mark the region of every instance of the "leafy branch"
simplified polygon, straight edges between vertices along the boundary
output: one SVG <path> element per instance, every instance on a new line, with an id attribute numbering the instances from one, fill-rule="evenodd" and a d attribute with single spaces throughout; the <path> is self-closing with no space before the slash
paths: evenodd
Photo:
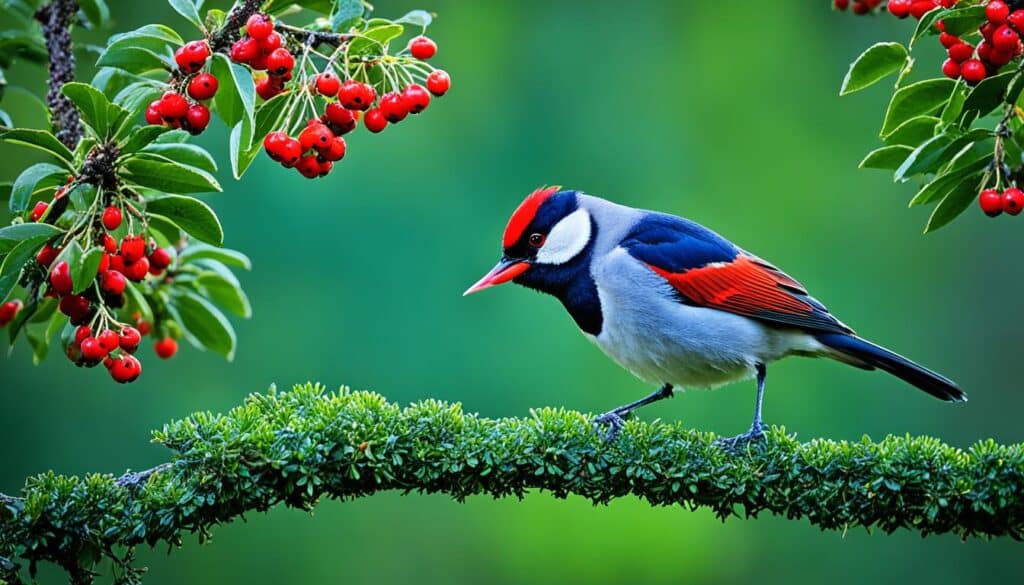
<path id="1" fill-rule="evenodd" d="M 310 510 L 323 496 L 345 500 L 389 490 L 448 494 L 460 502 L 471 495 L 523 496 L 530 490 L 543 490 L 561 498 L 576 494 L 598 503 L 633 495 L 657 506 L 709 507 L 719 518 L 754 517 L 763 512 L 806 520 L 822 529 L 877 528 L 887 533 L 903 528 L 927 534 L 954 533 L 964 537 L 1024 536 L 1024 446 L 982 441 L 963 451 L 929 437 L 889 437 L 879 442 L 814 440 L 803 444 L 780 428 L 771 429 L 764 443 L 735 454 L 716 446 L 714 435 L 683 428 L 680 424 L 628 422 L 618 440 L 607 444 L 586 415 L 562 409 L 538 409 L 528 418 L 489 419 L 463 412 L 460 405 L 428 400 L 403 408 L 374 393 L 342 391 L 328 394 L 321 386 L 305 385 L 283 393 L 254 394 L 227 414 L 198 413 L 155 431 L 153 440 L 175 451 L 170 462 L 140 473 L 70 477 L 48 473 L 28 479 L 19 497 L 0 496 L 0 554 L 11 568 L 17 558 L 29 563 L 29 575 L 38 561 L 54 562 L 70 571 L 74 582 L 86 583 L 104 557 L 112 561 L 118 582 L 136 583 L 140 571 L 129 566 L 136 545 L 180 544 L 184 533 L 198 533 L 204 541 L 214 525 L 280 504 Z M 17 584 L 19 572 L 12 567 L 2 578 Z"/>

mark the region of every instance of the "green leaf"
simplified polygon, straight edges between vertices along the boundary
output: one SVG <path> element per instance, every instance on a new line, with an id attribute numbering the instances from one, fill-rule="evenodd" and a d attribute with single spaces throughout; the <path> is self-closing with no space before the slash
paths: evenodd
<path id="1" fill-rule="evenodd" d="M 899 182 L 917 174 L 931 172 L 937 169 L 940 164 L 946 162 L 941 160 L 940 156 L 952 141 L 950 137 L 944 134 L 940 134 L 931 138 L 919 146 L 907 157 L 894 174 L 894 181 Z"/>
<path id="2" fill-rule="evenodd" d="M 941 15 L 943 25 L 945 32 L 957 36 L 976 31 L 986 20 L 985 11 L 985 6 L 979 5 L 949 11 Z"/>
<path id="3" fill-rule="evenodd" d="M 949 100 L 943 109 L 940 117 L 942 125 L 949 125 L 955 122 L 959 118 L 962 113 L 967 94 L 967 86 L 963 84 L 958 83 L 951 95 Z"/>
<path id="4" fill-rule="evenodd" d="M 883 137 L 888 136 L 899 126 L 911 118 L 934 113 L 944 104 L 948 101 L 956 82 L 947 78 L 920 81 L 903 87 L 895 92 L 888 106 L 881 133 Z"/>
<path id="5" fill-rule="evenodd" d="M 193 262 L 197 260 L 208 259 L 216 260 L 226 265 L 244 269 L 251 270 L 251 261 L 247 256 L 237 251 L 225 248 L 219 248 L 200 243 L 192 243 L 181 251 L 178 255 L 179 264 L 184 264 Z"/>
<path id="6" fill-rule="evenodd" d="M 214 103 L 220 116 L 228 127 L 233 127 L 244 119 L 248 121 L 251 129 L 254 124 L 255 88 L 252 76 L 248 69 L 232 62 L 224 54 L 216 54 L 212 60 L 211 71 L 218 79 L 220 83 L 218 91 L 214 98 Z"/>
<path id="7" fill-rule="evenodd" d="M 913 150 L 910 146 L 896 145 L 892 145 L 879 148 L 869 153 L 859 164 L 859 168 L 867 168 L 891 170 L 896 170 Z"/>
<path id="8" fill-rule="evenodd" d="M 931 215 L 923 233 L 930 233 L 946 225 L 968 208 L 977 196 L 979 186 L 974 177 L 968 177 L 947 193 Z"/>
<path id="9" fill-rule="evenodd" d="M 331 30 L 338 32 L 347 32 L 363 15 L 364 11 L 364 7 L 361 0 L 334 0 L 334 4 L 331 16 Z"/>
<path id="10" fill-rule="evenodd" d="M 181 37 L 171 29 L 163 25 L 154 24 L 144 26 L 136 30 L 113 36 L 95 65 L 99 67 L 115 67 L 136 74 L 140 74 L 159 69 L 171 70 L 174 66 L 171 47 L 183 45 Z"/>
<path id="11" fill-rule="evenodd" d="M 196 4 L 191 0 L 168 0 L 172 8 L 200 30 L 204 30 L 203 24 Z"/>
<path id="12" fill-rule="evenodd" d="M 890 75 L 897 72 L 907 64 L 909 56 L 905 47 L 901 43 L 883 42 L 871 46 L 858 57 L 851 65 L 848 72 L 843 81 L 840 92 L 841 96 L 850 94 L 868 87 Z"/>
<path id="13" fill-rule="evenodd" d="M 77 82 L 65 83 L 61 90 L 77 107 L 85 124 L 92 128 L 96 135 L 102 139 L 112 134 L 112 130 L 116 130 L 128 115 L 127 111 L 116 104 L 112 104 L 104 94 L 88 84 Z"/>
<path id="14" fill-rule="evenodd" d="M 967 178 L 978 175 L 987 167 L 990 161 L 990 157 L 984 157 L 936 177 L 921 188 L 910 201 L 909 206 L 928 204 L 941 199 Z"/>
<path id="15" fill-rule="evenodd" d="M 219 246 L 223 241 L 223 231 L 220 223 L 216 215 L 209 206 L 195 198 L 175 195 L 170 195 L 149 200 L 146 205 L 147 212 L 159 215 L 168 219 L 192 236 L 202 241 Z"/>
<path id="16" fill-rule="evenodd" d="M 0 231 L 0 240 L 20 241 L 41 236 L 47 238 L 63 233 L 63 230 L 49 224 L 37 223 L 23 223 L 3 227 Z"/>
<path id="17" fill-rule="evenodd" d="M 242 318 L 251 318 L 251 306 L 248 298 L 235 279 L 213 271 L 207 271 L 199 274 L 194 282 L 204 290 L 212 301 Z"/>
<path id="18" fill-rule="evenodd" d="M 77 0 L 78 5 L 82 12 L 94 29 L 104 28 L 109 24 L 110 14 L 108 6 L 104 0 Z"/>
<path id="19" fill-rule="evenodd" d="M 155 320 L 151 307 L 140 289 L 143 285 L 139 283 L 129 282 L 125 288 L 126 304 L 126 309 L 130 312 L 139 312 L 142 320 L 151 323 Z"/>
<path id="20" fill-rule="evenodd" d="M 128 84 L 115 95 L 114 103 L 119 105 L 127 111 L 129 119 L 137 119 L 142 117 L 149 104 L 156 100 L 162 95 L 163 87 L 156 85 L 150 80 L 145 81 L 139 81 Z M 127 131 L 133 130 L 129 125 Z"/>
<path id="21" fill-rule="evenodd" d="M 933 116 L 918 116 L 908 120 L 895 129 L 892 133 L 885 138 L 885 143 L 889 145 L 901 145 L 915 147 L 934 135 L 940 120 Z"/>
<path id="22" fill-rule="evenodd" d="M 76 271 L 72 270 L 72 280 L 74 284 L 74 293 L 80 293 L 95 281 L 100 263 L 104 254 L 104 250 L 98 247 L 94 247 L 83 254 L 81 258 L 77 273 L 78 278 L 76 281 Z"/>
<path id="23" fill-rule="evenodd" d="M 425 28 L 432 23 L 432 14 L 423 10 L 414 10 L 407 13 L 403 16 L 395 21 L 396 23 L 403 24 L 407 24 L 420 27 Z"/>
<path id="24" fill-rule="evenodd" d="M 212 173 L 217 172 L 217 165 L 211 154 L 203 148 L 192 144 L 182 143 L 178 144 L 151 144 L 142 149 L 141 152 L 156 154 L 180 164 L 200 169 L 207 172 Z"/>
<path id="25" fill-rule="evenodd" d="M 402 35 L 404 28 L 398 24 L 386 24 L 371 28 L 362 33 L 362 35 L 354 39 L 349 43 L 348 54 L 354 56 L 369 54 L 382 54 L 390 41 Z"/>
<path id="26" fill-rule="evenodd" d="M 919 20 L 914 33 L 909 44 L 910 47 L 913 47 L 917 40 L 923 36 L 928 35 L 935 35 L 939 33 L 934 24 L 943 13 L 948 12 L 940 9 L 938 10 L 932 10 L 927 13 Z"/>
<path id="27" fill-rule="evenodd" d="M 200 349 L 205 348 L 226 357 L 230 362 L 233 358 L 236 345 L 235 332 L 224 315 L 208 301 L 194 293 L 187 292 L 174 295 L 172 302 L 169 306 L 173 308 L 180 320 L 180 323 L 200 345 Z"/>
<path id="28" fill-rule="evenodd" d="M 986 115 L 1003 103 L 1003 100 L 1010 82 L 1017 73 L 1014 71 L 1010 71 L 991 77 L 987 77 L 970 91 L 962 108 L 963 115 L 981 117 Z"/>
<path id="29" fill-rule="evenodd" d="M 6 299 L 17 284 L 22 269 L 27 262 L 32 260 L 50 236 L 39 235 L 21 240 L 3 259 L 0 269 L 0 299 Z"/>
<path id="30" fill-rule="evenodd" d="M 68 170 L 74 170 L 73 162 L 74 154 L 51 133 L 45 130 L 25 129 L 13 129 L 0 134 L 0 141 L 23 145 L 49 153 L 59 159 Z"/>
<path id="31" fill-rule="evenodd" d="M 125 160 L 122 164 L 125 179 L 141 187 L 152 189 L 168 193 L 186 193 L 219 192 L 221 187 L 214 177 L 202 170 L 168 161 L 167 162 L 149 159 L 139 156 L 133 156 Z"/>
<path id="32" fill-rule="evenodd" d="M 162 247 L 171 246 L 175 246 L 181 241 L 182 237 L 181 229 L 170 220 L 161 216 L 150 214 L 148 227 L 150 233 L 157 241 L 158 246 Z"/>
<path id="33" fill-rule="evenodd" d="M 169 130 L 166 126 L 146 125 L 135 129 L 119 144 L 122 156 L 126 156 L 137 152 L 150 145 L 160 136 Z"/>
<path id="34" fill-rule="evenodd" d="M 289 91 L 278 95 L 263 103 L 256 111 L 255 121 L 256 127 L 250 147 L 246 151 L 241 151 L 241 130 L 240 128 L 236 145 L 235 130 L 232 130 L 231 144 L 232 154 L 231 158 L 233 171 L 235 178 L 241 178 L 262 149 L 262 138 L 271 132 L 281 127 L 286 108 L 292 95 Z"/>
<path id="35" fill-rule="evenodd" d="M 9 205 L 10 211 L 14 214 L 20 214 L 26 210 L 32 195 L 35 191 L 37 184 L 49 177 L 63 177 L 67 175 L 67 170 L 49 163 L 38 163 L 27 168 L 18 176 L 13 185 Z"/>

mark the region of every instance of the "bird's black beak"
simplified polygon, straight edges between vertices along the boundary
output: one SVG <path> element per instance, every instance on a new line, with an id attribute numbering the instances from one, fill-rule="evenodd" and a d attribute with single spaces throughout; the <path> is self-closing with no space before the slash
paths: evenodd
<path id="1" fill-rule="evenodd" d="M 529 263 L 525 261 L 505 258 L 503 257 L 496 266 L 489 271 L 486 275 L 464 292 L 464 296 L 510 281 L 527 271 L 531 267 Z"/>

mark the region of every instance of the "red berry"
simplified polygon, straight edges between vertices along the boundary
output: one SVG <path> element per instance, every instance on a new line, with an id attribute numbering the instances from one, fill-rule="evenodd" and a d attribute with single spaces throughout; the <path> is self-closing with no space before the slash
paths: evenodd
<path id="1" fill-rule="evenodd" d="M 258 40 L 258 44 L 260 51 L 264 54 L 268 54 L 281 47 L 282 47 L 282 38 L 277 32 L 271 32 L 266 38 Z"/>
<path id="2" fill-rule="evenodd" d="M 109 234 L 103 234 L 102 239 L 102 245 L 104 249 L 107 254 L 113 254 L 117 252 L 117 243 L 115 239 Z"/>
<path id="3" fill-rule="evenodd" d="M 295 167 L 305 178 L 317 178 L 320 174 L 320 165 L 315 155 L 308 155 L 302 157 Z"/>
<path id="4" fill-rule="evenodd" d="M 945 76 L 954 79 L 958 79 L 960 76 L 960 65 L 955 60 L 951 59 L 947 59 L 942 66 L 942 71 Z"/>
<path id="5" fill-rule="evenodd" d="M 325 112 L 321 119 L 337 137 L 346 134 L 355 128 L 357 123 L 355 117 L 352 112 L 346 109 L 336 102 L 331 102 L 325 108 Z"/>
<path id="6" fill-rule="evenodd" d="M 212 98 L 216 94 L 219 84 L 217 78 L 213 75 L 209 73 L 200 73 L 191 80 L 188 86 L 188 92 L 189 96 L 196 100 L 207 100 Z"/>
<path id="7" fill-rule="evenodd" d="M 255 87 L 257 95 L 264 100 L 269 100 L 278 95 L 284 90 L 281 84 L 271 78 L 266 78 L 257 82 Z"/>
<path id="8" fill-rule="evenodd" d="M 100 343 L 101 346 L 108 352 L 116 350 L 119 346 L 119 336 L 114 330 L 106 329 L 96 336 L 96 338 Z"/>
<path id="9" fill-rule="evenodd" d="M 82 325 L 77 328 L 75 332 L 75 344 L 80 345 L 82 341 L 92 335 L 91 328 L 87 325 Z"/>
<path id="10" fill-rule="evenodd" d="M 408 106 L 400 94 L 394 92 L 390 92 L 381 97 L 379 108 L 387 121 L 393 124 L 400 122 L 408 115 L 409 111 Z"/>
<path id="11" fill-rule="evenodd" d="M 1012 12 L 1007 19 L 1007 22 L 1015 29 L 1019 32 L 1024 30 L 1024 10 L 1019 9 Z"/>
<path id="12" fill-rule="evenodd" d="M 172 258 L 167 249 L 163 248 L 157 248 L 150 254 L 149 258 L 150 266 L 158 270 L 162 270 L 167 268 L 171 264 Z"/>
<path id="13" fill-rule="evenodd" d="M 274 29 L 274 25 L 272 21 L 267 15 L 260 13 L 256 13 L 249 17 L 246 23 L 246 34 L 256 40 L 264 39 L 272 33 Z"/>
<path id="14" fill-rule="evenodd" d="M 107 356 L 109 352 L 96 337 L 87 337 L 79 344 L 81 352 L 82 358 L 88 362 L 95 364 L 100 362 Z"/>
<path id="15" fill-rule="evenodd" d="M 379 108 L 375 108 L 365 113 L 364 124 L 368 130 L 374 133 L 382 132 L 387 127 L 387 121 L 383 114 Z"/>
<path id="16" fill-rule="evenodd" d="M 990 217 L 994 217 L 1000 215 L 1003 210 L 1003 198 L 996 189 L 985 189 L 979 195 L 979 205 L 984 213 Z"/>
<path id="17" fill-rule="evenodd" d="M 960 42 L 948 48 L 948 54 L 950 58 L 957 63 L 961 63 L 971 58 L 974 52 L 974 47 L 966 43 Z"/>
<path id="18" fill-rule="evenodd" d="M 269 132 L 264 138 L 263 145 L 266 152 L 273 160 L 280 162 L 282 153 L 281 151 L 284 144 L 289 138 L 285 132 L 281 131 Z"/>
<path id="19" fill-rule="evenodd" d="M 338 77 L 332 72 L 326 71 L 316 76 L 315 82 L 315 86 L 318 93 L 324 96 L 333 97 L 337 95 L 340 89 L 341 83 Z"/>
<path id="20" fill-rule="evenodd" d="M 991 23 L 986 23 L 980 27 L 979 31 L 986 40 L 991 40 L 993 34 L 998 27 L 999 26 Z"/>
<path id="21" fill-rule="evenodd" d="M 208 127 L 211 117 L 210 111 L 207 106 L 200 104 L 194 104 L 188 110 L 186 116 L 187 124 L 187 128 L 191 134 L 196 135 L 200 134 Z"/>
<path id="22" fill-rule="evenodd" d="M 160 100 L 155 100 L 149 104 L 145 111 L 145 121 L 151 125 L 162 125 L 164 121 L 159 108 Z"/>
<path id="23" fill-rule="evenodd" d="M 97 268 L 97 275 L 108 270 L 110 265 L 110 255 L 106 254 L 102 254 L 100 262 Z"/>
<path id="24" fill-rule="evenodd" d="M 133 353 L 137 348 L 141 341 L 141 334 L 135 327 L 125 326 L 120 330 L 118 343 L 120 348 L 126 352 Z"/>
<path id="25" fill-rule="evenodd" d="M 857 15 L 863 15 L 868 13 L 872 9 L 867 3 L 862 0 L 855 0 L 853 4 L 853 13 Z"/>
<path id="26" fill-rule="evenodd" d="M 985 14 L 988 21 L 994 24 L 1003 24 L 1007 19 L 1010 13 L 1009 6 L 1001 0 L 990 0 L 985 9 Z"/>
<path id="27" fill-rule="evenodd" d="M 319 152 L 323 159 L 329 162 L 337 161 L 342 159 L 346 152 L 346 143 L 343 137 L 336 136 L 328 147 L 320 149 Z"/>
<path id="28" fill-rule="evenodd" d="M 170 337 L 166 337 L 160 340 L 159 340 L 154 343 L 154 350 L 157 356 L 163 359 L 168 359 L 175 355 L 178 349 L 178 344 L 176 340 Z"/>
<path id="29" fill-rule="evenodd" d="M 120 209 L 112 206 L 107 206 L 102 215 L 102 223 L 107 230 L 115 230 L 121 225 L 122 219 L 122 213 Z"/>
<path id="30" fill-rule="evenodd" d="M 316 148 L 316 149 L 325 148 L 329 146 L 334 137 L 333 133 L 322 123 L 318 120 L 316 120 L 301 131 L 298 138 L 302 151 L 306 152 L 311 149 Z"/>
<path id="31" fill-rule="evenodd" d="M 841 11 L 845 11 L 849 6 L 850 0 L 833 0 L 833 4 L 834 8 Z"/>
<path id="32" fill-rule="evenodd" d="M 15 300 L 8 301 L 0 305 L 0 327 L 5 325 L 14 319 L 23 306 L 22 301 L 18 299 L 13 299 Z"/>
<path id="33" fill-rule="evenodd" d="M 992 35 L 992 44 L 995 49 L 1001 51 L 1011 51 L 1015 50 L 1020 41 L 1019 35 L 1006 24 L 999 26 Z"/>
<path id="34" fill-rule="evenodd" d="M 412 56 L 417 59 L 424 60 L 430 59 L 436 54 L 437 48 L 436 43 L 426 36 L 418 36 L 410 40 L 408 47 Z"/>
<path id="35" fill-rule="evenodd" d="M 49 203 L 41 201 L 36 203 L 31 214 L 31 218 L 33 222 L 38 222 L 46 213 L 49 207 Z"/>
<path id="36" fill-rule="evenodd" d="M 438 69 L 429 74 L 426 81 L 427 89 L 434 95 L 438 97 L 442 96 L 450 89 L 451 83 L 450 75 L 443 70 Z"/>
<path id="37" fill-rule="evenodd" d="M 957 44 L 961 42 L 960 38 L 954 35 L 944 32 L 939 35 L 940 45 L 941 43 L 944 48 L 948 49 Z"/>
<path id="38" fill-rule="evenodd" d="M 231 47 L 230 56 L 231 60 L 237 63 L 249 64 L 260 55 L 260 48 L 258 43 L 255 39 L 249 38 L 244 38 L 235 42 Z"/>
<path id="39" fill-rule="evenodd" d="M 284 48 L 278 48 L 268 55 L 266 61 L 266 68 L 269 73 L 280 76 L 284 75 L 292 70 L 294 66 L 294 58 L 288 50 Z"/>
<path id="40" fill-rule="evenodd" d="M 136 282 L 142 281 L 147 275 L 149 273 L 150 265 L 148 258 L 143 257 L 136 261 L 125 265 L 124 268 L 124 275 L 129 279 Z"/>
<path id="41" fill-rule="evenodd" d="M 430 102 L 430 95 L 428 91 L 420 85 L 415 83 L 407 86 L 403 92 L 402 97 L 411 114 L 418 114 L 427 108 Z"/>
<path id="42" fill-rule="evenodd" d="M 138 359 L 131 355 L 122 355 L 114 358 L 109 367 L 110 376 L 118 383 L 130 383 L 137 379 L 140 375 L 142 370 L 141 365 Z"/>
<path id="43" fill-rule="evenodd" d="M 40 250 L 37 254 L 36 259 L 37 263 L 41 266 L 48 268 L 53 262 L 59 254 L 61 250 L 60 248 L 53 248 L 48 242 Z"/>
<path id="44" fill-rule="evenodd" d="M 122 241 L 120 248 L 120 255 L 123 259 L 125 263 L 132 263 L 144 257 L 146 245 L 144 240 L 141 236 L 128 234 Z"/>
<path id="45" fill-rule="evenodd" d="M 109 295 L 119 295 L 123 293 L 125 289 L 127 281 L 124 275 L 120 272 L 108 269 L 100 275 L 100 287 L 103 292 Z"/>
<path id="46" fill-rule="evenodd" d="M 912 0 L 889 0 L 887 7 L 891 14 L 901 19 L 906 18 L 910 13 L 910 11 Z"/>
<path id="47" fill-rule="evenodd" d="M 59 308 L 60 312 L 68 316 L 73 325 L 81 325 L 88 321 L 92 313 L 92 307 L 90 301 L 83 296 L 79 295 L 68 294 L 62 297 L 59 303 Z"/>
<path id="48" fill-rule="evenodd" d="M 52 267 L 49 278 L 52 288 L 60 295 L 67 295 L 71 293 L 73 288 L 73 284 L 71 279 L 69 266 L 67 262 L 62 260 Z"/>
<path id="49" fill-rule="evenodd" d="M 985 65 L 980 61 L 976 59 L 971 59 L 961 63 L 961 75 L 969 85 L 975 85 L 984 79 L 986 75 Z"/>
<path id="50" fill-rule="evenodd" d="M 364 111 L 371 107 L 376 98 L 376 91 L 369 85 L 353 80 L 348 80 L 341 85 L 338 95 L 339 102 L 347 109 Z"/>
<path id="51" fill-rule="evenodd" d="M 176 92 L 170 91 L 165 93 L 159 101 L 157 108 L 160 114 L 166 121 L 177 120 L 184 117 L 187 114 L 189 105 L 186 99 Z"/>
<path id="52" fill-rule="evenodd" d="M 912 3 L 910 9 L 910 15 L 919 20 L 928 12 L 936 8 L 936 3 L 932 0 L 917 0 Z"/>
<path id="53" fill-rule="evenodd" d="M 188 43 L 175 52 L 175 61 L 182 70 L 188 73 L 194 73 L 202 69 L 210 54 L 209 47 L 205 41 L 201 40 L 197 40 Z"/>
<path id="54" fill-rule="evenodd" d="M 1017 188 L 1009 188 L 1004 191 L 1002 198 L 1002 210 L 1010 215 L 1018 215 L 1024 208 L 1024 191 Z"/>
<path id="55" fill-rule="evenodd" d="M 288 137 L 282 144 L 279 152 L 281 164 L 287 167 L 291 167 L 295 165 L 299 162 L 303 152 L 301 144 L 298 140 Z"/>
<path id="56" fill-rule="evenodd" d="M 1015 50 L 1008 51 L 998 50 L 992 50 L 986 63 L 990 66 L 997 69 L 1009 63 L 1017 54 Z"/>

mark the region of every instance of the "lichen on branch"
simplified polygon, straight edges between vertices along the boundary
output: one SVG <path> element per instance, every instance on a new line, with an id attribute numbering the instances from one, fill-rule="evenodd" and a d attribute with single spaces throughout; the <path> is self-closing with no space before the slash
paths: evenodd
<path id="1" fill-rule="evenodd" d="M 156 431 L 153 439 L 175 451 L 169 462 L 141 473 L 71 477 L 49 473 L 29 478 L 19 497 L 0 496 L 0 571 L 18 561 L 48 561 L 89 576 L 100 559 L 108 556 L 124 574 L 135 575 L 128 565 L 136 544 L 179 543 L 184 532 L 207 536 L 210 529 L 252 510 L 263 511 L 280 504 L 309 510 L 323 497 L 346 500 L 386 490 L 447 494 L 459 501 L 473 495 L 522 496 L 535 489 L 561 497 L 578 495 L 599 503 L 636 495 L 651 504 L 708 507 L 721 519 L 766 512 L 794 519 L 803 518 L 822 529 L 875 528 L 888 532 L 907 528 L 923 534 L 954 533 L 964 537 L 1024 536 L 1024 447 L 982 441 L 963 451 L 927 437 L 889 437 L 879 442 L 814 440 L 803 444 L 780 428 L 771 429 L 764 443 L 733 454 L 715 445 L 715 435 L 683 428 L 680 424 L 628 422 L 620 436 L 609 444 L 593 428 L 590 416 L 553 407 L 535 410 L 530 417 L 490 419 L 463 412 L 460 405 L 428 400 L 403 408 L 372 392 L 326 392 L 321 386 L 305 385 L 283 393 L 254 394 L 227 414 L 198 413 Z"/>

